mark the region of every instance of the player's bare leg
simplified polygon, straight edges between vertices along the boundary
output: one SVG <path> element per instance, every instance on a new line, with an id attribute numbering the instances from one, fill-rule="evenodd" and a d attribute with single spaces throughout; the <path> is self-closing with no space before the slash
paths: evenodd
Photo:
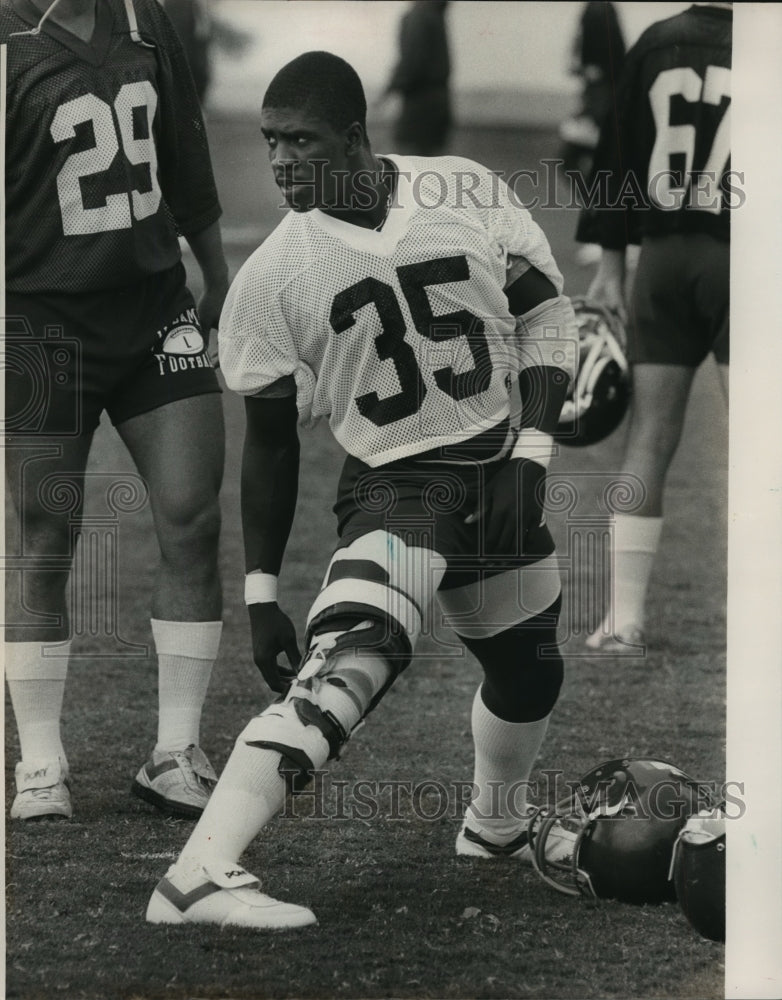
<path id="1" fill-rule="evenodd" d="M 667 472 L 680 441 L 690 391 L 696 368 L 688 366 L 644 363 L 632 366 L 633 393 L 627 442 L 619 481 L 626 481 L 626 496 L 637 495 L 640 481 L 643 492 L 632 514 L 617 512 L 614 517 L 613 600 L 600 627 L 587 638 L 587 648 L 643 654 L 646 592 L 662 529 L 663 496 Z"/>
<path id="2" fill-rule="evenodd" d="M 5 453 L 8 495 L 15 508 L 17 537 L 7 549 L 24 557 L 24 569 L 6 574 L 5 670 L 20 739 L 21 760 L 16 769 L 17 793 L 10 816 L 17 819 L 72 815 L 67 760 L 61 739 L 60 722 L 70 646 L 70 629 L 66 594 L 82 510 L 84 473 L 92 440 L 92 433 L 76 437 L 7 438 Z"/>
<path id="3" fill-rule="evenodd" d="M 224 456 L 224 423 L 220 394 L 208 393 L 174 402 L 125 421 L 118 430 L 150 492 L 150 502 L 161 555 L 160 567 L 152 601 L 152 615 L 159 620 L 190 621 L 219 620 L 223 608 L 217 558 L 220 523 L 219 492 L 222 480 Z"/>
<path id="4" fill-rule="evenodd" d="M 199 816 L 217 779 L 199 745 L 201 713 L 220 640 L 222 601 L 217 557 L 220 525 L 219 493 L 222 477 L 224 453 L 224 427 L 220 395 L 209 393 L 169 404 L 125 421 L 118 429 L 148 487 L 161 558 L 152 604 L 152 629 L 159 663 L 159 712 L 157 742 L 151 760 L 141 769 L 133 785 L 134 793 L 174 816 Z"/>

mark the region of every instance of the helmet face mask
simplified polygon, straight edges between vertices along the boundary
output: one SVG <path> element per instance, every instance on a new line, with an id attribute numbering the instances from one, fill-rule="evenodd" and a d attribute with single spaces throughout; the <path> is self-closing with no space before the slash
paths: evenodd
<path id="1" fill-rule="evenodd" d="M 587 446 L 601 441 L 618 428 L 628 408 L 631 392 L 629 366 L 624 353 L 625 334 L 617 317 L 602 306 L 582 298 L 574 298 L 573 303 L 579 334 L 579 358 L 577 373 L 562 409 L 554 438 L 563 444 L 574 446 Z"/>
<path id="2" fill-rule="evenodd" d="M 725 941 L 726 861 L 726 839 L 724 802 L 714 809 L 702 811 L 689 819 L 679 834 L 674 848 L 670 874 L 680 906 L 691 927 L 702 936 L 715 941 Z"/>
<path id="3" fill-rule="evenodd" d="M 637 903 L 657 903 L 676 900 L 674 887 L 669 878 L 672 851 L 678 834 L 688 817 L 697 811 L 702 793 L 695 782 L 682 771 L 667 762 L 644 759 L 619 759 L 603 763 L 572 784 L 570 794 L 552 809 L 542 808 L 531 817 L 528 829 L 534 867 L 545 882 L 564 894 Z"/>

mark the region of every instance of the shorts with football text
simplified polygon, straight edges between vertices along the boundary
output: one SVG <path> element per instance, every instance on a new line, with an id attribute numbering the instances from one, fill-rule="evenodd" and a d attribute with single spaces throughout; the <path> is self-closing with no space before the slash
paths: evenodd
<path id="1" fill-rule="evenodd" d="M 729 364 L 729 318 L 730 244 L 708 234 L 694 233 L 679 233 L 657 237 L 647 237 L 643 240 L 634 284 L 627 334 L 627 355 L 630 363 L 673 364 L 696 367 L 712 352 L 719 363 Z"/>
<path id="2" fill-rule="evenodd" d="M 169 271 L 154 275 L 135 285 L 97 292 L 73 294 L 23 294 L 7 292 L 5 354 L 6 381 L 5 434 L 77 437 L 95 430 L 105 409 L 114 425 L 180 399 L 221 391 L 202 336 L 194 299 L 186 286 L 184 266 L 180 263 Z"/>

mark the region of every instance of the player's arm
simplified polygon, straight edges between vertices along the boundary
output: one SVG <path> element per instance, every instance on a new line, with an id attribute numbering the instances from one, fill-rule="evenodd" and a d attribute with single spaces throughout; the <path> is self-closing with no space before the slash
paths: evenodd
<path id="1" fill-rule="evenodd" d="M 294 626 L 277 604 L 277 583 L 294 516 L 298 490 L 299 459 L 298 418 L 294 378 L 288 376 L 274 383 L 261 395 L 245 397 L 246 429 L 242 461 L 241 484 L 241 510 L 246 570 L 245 597 L 250 618 L 254 661 L 272 690 L 279 692 L 286 690 L 296 672 L 300 659 Z M 285 653 L 290 666 L 277 665 L 277 655 Z"/>
<path id="2" fill-rule="evenodd" d="M 228 271 L 222 246 L 219 224 L 221 209 L 215 182 L 205 124 L 182 43 L 161 4 L 153 3 L 143 5 L 143 30 L 156 42 L 158 67 L 157 82 L 159 106 L 158 123 L 154 133 L 159 178 L 166 206 L 180 233 L 188 242 L 203 274 L 204 290 L 198 305 L 203 334 L 208 340 L 210 330 L 217 327 L 223 302 L 228 289 Z"/>
<path id="3" fill-rule="evenodd" d="M 505 291 L 510 311 L 517 317 L 517 335 L 523 340 L 520 346 L 522 361 L 518 381 L 522 407 L 521 423 L 510 461 L 492 482 L 490 491 L 484 499 L 484 511 L 492 520 L 494 536 L 501 550 L 511 553 L 516 535 L 516 524 L 521 521 L 520 538 L 541 523 L 545 475 L 553 450 L 553 436 L 568 389 L 575 357 L 575 322 L 569 300 L 559 294 L 551 280 L 524 260 L 520 259 L 510 265 Z"/>
<path id="4" fill-rule="evenodd" d="M 186 239 L 195 257 L 203 276 L 204 289 L 198 304 L 198 309 L 202 330 L 207 341 L 211 330 L 218 327 L 220 315 L 229 286 L 228 269 L 223 248 L 219 221 L 216 220 L 198 232 L 187 234 Z"/>
<path id="5" fill-rule="evenodd" d="M 553 452 L 553 437 L 574 371 L 576 346 L 575 320 L 569 299 L 560 295 L 551 280 L 534 267 L 527 267 L 524 259 L 511 263 L 505 291 L 510 310 L 517 319 L 516 328 L 520 340 L 522 362 L 518 382 L 522 409 L 519 432 L 511 457 L 520 464 L 517 473 L 521 502 L 522 536 L 542 523 L 545 475 Z"/>
<path id="6" fill-rule="evenodd" d="M 517 334 L 520 338 L 522 363 L 519 375 L 519 387 L 522 405 L 520 432 L 514 451 L 515 457 L 534 459 L 539 464 L 547 466 L 551 456 L 553 437 L 574 371 L 577 337 L 573 312 L 569 299 L 560 295 L 549 278 L 521 259 L 511 265 L 505 291 L 510 310 L 517 319 Z"/>
<path id="7" fill-rule="evenodd" d="M 603 123 L 593 159 L 588 202 L 580 212 L 575 239 L 581 243 L 598 244 L 602 249 L 600 264 L 587 292 L 587 297 L 616 312 L 622 322 L 626 322 L 625 284 L 626 270 L 626 251 L 628 244 L 638 242 L 639 210 L 633 207 L 633 199 L 621 196 L 624 186 L 633 176 L 639 184 L 646 173 L 636 150 L 636 135 L 642 98 L 641 91 L 638 46 L 628 53 L 616 99 L 616 113 L 608 116 Z"/>

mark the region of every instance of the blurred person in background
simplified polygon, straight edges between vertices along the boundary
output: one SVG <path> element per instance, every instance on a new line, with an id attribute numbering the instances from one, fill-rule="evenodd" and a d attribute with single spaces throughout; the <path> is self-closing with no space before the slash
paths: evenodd
<path id="1" fill-rule="evenodd" d="M 560 154 L 565 171 L 575 171 L 586 177 L 590 173 L 595 149 L 603 122 L 611 110 L 616 87 L 624 65 L 626 50 L 625 41 L 614 4 L 601 1 L 584 3 L 571 54 L 570 73 L 578 77 L 581 82 L 580 106 L 576 114 L 562 122 L 559 132 L 561 143 Z M 576 253 L 576 262 L 584 266 L 593 264 L 600 260 L 600 247 L 596 244 L 588 244 L 580 247 Z"/>
<path id="2" fill-rule="evenodd" d="M 612 105 L 613 96 L 624 65 L 626 46 L 614 3 L 601 1 L 589 2 L 584 5 L 573 45 L 570 72 L 582 82 L 581 105 L 576 115 L 562 123 L 560 134 L 564 141 L 593 153 L 597 143 L 600 129 Z"/>
<path id="3" fill-rule="evenodd" d="M 212 39 L 212 22 L 208 0 L 160 0 L 178 35 L 184 49 L 200 103 L 204 103 L 211 77 L 210 46 Z"/>
<path id="4" fill-rule="evenodd" d="M 453 126 L 449 85 L 451 68 L 447 29 L 445 19 L 448 0 L 416 0 L 402 18 L 399 37 L 399 59 L 386 89 L 386 94 L 398 94 L 401 98 L 401 107 L 394 129 L 394 146 L 400 154 L 428 156 L 440 155 L 445 149 Z"/>

